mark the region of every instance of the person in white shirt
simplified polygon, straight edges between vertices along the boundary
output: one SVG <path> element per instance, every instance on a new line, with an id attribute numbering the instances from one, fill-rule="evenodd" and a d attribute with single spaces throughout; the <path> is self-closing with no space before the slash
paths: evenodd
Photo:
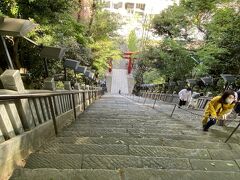
<path id="1" fill-rule="evenodd" d="M 190 102 L 192 93 L 191 89 L 192 90 L 189 86 L 188 88 L 184 89 L 181 90 L 178 94 L 180 100 L 179 103 L 179 107 L 183 105 L 186 105 L 187 102 Z"/>

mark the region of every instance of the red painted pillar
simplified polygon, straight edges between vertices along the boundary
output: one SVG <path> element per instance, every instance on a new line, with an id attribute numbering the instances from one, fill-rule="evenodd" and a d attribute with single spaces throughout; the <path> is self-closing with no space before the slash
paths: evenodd
<path id="1" fill-rule="evenodd" d="M 128 74 L 130 74 L 132 69 L 132 66 L 131 57 L 129 57 L 128 62 Z"/>

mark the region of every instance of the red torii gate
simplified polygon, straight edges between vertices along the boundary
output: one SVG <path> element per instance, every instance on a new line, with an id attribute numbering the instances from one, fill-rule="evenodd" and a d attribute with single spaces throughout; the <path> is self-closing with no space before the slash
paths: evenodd
<path id="1" fill-rule="evenodd" d="M 129 75 L 132 71 L 134 61 L 133 63 L 134 58 L 133 60 L 132 56 L 133 54 L 137 54 L 139 52 L 132 52 L 128 51 L 130 52 L 124 52 L 124 57 L 123 55 L 124 59 L 127 59 L 128 61 L 128 73 Z"/>
<path id="2" fill-rule="evenodd" d="M 112 58 L 108 58 L 108 66 L 109 64 L 108 69 L 109 73 L 113 72 L 112 71 Z"/>

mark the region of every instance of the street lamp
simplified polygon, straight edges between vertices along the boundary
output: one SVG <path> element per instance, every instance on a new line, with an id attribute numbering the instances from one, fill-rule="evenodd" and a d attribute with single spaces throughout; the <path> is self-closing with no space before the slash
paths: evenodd
<path id="1" fill-rule="evenodd" d="M 236 77 L 234 75 L 230 74 L 223 74 L 219 75 L 223 78 L 225 85 L 225 89 L 224 87 L 225 90 L 229 88 L 230 85 L 235 83 Z"/>
<path id="2" fill-rule="evenodd" d="M 7 47 L 5 38 L 3 37 L 6 36 L 21 37 L 26 38 L 25 36 L 28 32 L 32 31 L 32 29 L 36 27 L 36 24 L 28 20 L 12 18 L 2 17 L 0 17 L 0 43 L 1 43 L 5 53 L 8 65 L 8 66 L 10 69 L 14 69 L 13 63 Z"/>
<path id="3" fill-rule="evenodd" d="M 67 75 L 66 68 L 69 68 L 75 71 L 78 67 L 79 65 L 79 61 L 71 59 L 65 59 L 64 63 L 64 67 L 65 81 L 67 80 Z"/>
<path id="4" fill-rule="evenodd" d="M 48 69 L 48 65 L 47 58 L 50 58 L 62 60 L 65 54 L 66 50 L 66 48 L 57 47 L 43 46 L 40 53 L 40 57 L 43 57 L 44 59 L 44 66 L 46 74 L 46 78 L 47 77 L 49 76 Z"/>

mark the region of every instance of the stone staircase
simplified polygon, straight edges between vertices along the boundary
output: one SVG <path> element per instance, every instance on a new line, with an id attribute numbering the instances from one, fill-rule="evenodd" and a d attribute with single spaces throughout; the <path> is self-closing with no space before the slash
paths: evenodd
<path id="1" fill-rule="evenodd" d="M 188 119 L 170 118 L 167 114 L 139 104 L 121 96 L 106 95 L 101 99 L 91 105 L 74 123 L 67 127 L 55 138 L 43 146 L 38 152 L 32 153 L 26 161 L 25 167 L 16 169 L 13 175 L 10 179 L 23 180 L 34 179 L 38 180 L 73 179 L 96 180 L 181 180 L 240 180 L 240 147 L 238 138 L 234 138 L 227 144 L 223 143 L 227 135 L 223 132 L 216 129 L 206 133 L 202 131 L 200 122 Z"/>

